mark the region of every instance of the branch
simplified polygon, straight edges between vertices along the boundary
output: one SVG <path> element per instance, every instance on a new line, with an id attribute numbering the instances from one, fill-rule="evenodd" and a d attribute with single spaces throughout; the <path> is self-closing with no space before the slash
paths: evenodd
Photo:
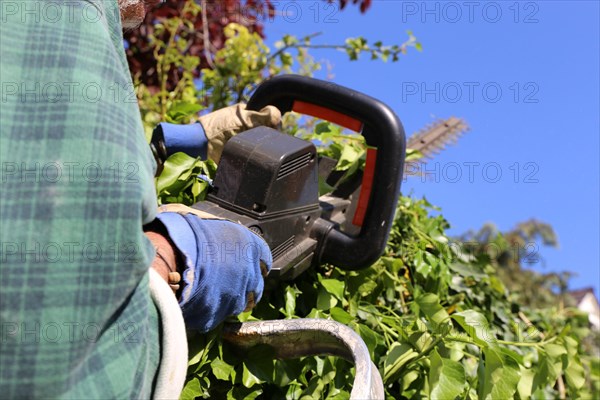
<path id="1" fill-rule="evenodd" d="M 207 62 L 211 69 L 215 68 L 210 51 L 209 28 L 208 20 L 207 15 L 207 7 L 206 0 L 201 0 L 201 13 L 202 17 L 203 39 L 203 51 Z"/>
<path id="2" fill-rule="evenodd" d="M 295 48 L 302 47 L 296 44 L 288 44 L 283 47 L 271 55 L 267 57 L 267 64 L 272 60 L 278 56 L 285 51 L 291 48 Z M 302 41 L 306 41 L 318 36 L 322 34 L 322 32 L 318 32 L 308 35 L 301 39 Z"/>
<path id="3" fill-rule="evenodd" d="M 344 44 L 311 44 L 309 40 L 323 33 L 319 32 L 307 36 L 299 40 L 292 36 L 284 36 L 284 46 L 266 59 L 268 63 L 287 50 L 294 48 L 299 49 L 332 49 L 345 51 L 349 56 L 351 60 L 357 60 L 360 53 L 371 53 L 371 59 L 381 59 L 386 62 L 391 55 L 393 61 L 399 61 L 399 54 L 405 54 L 409 46 L 414 46 L 417 50 L 421 51 L 421 45 L 410 31 L 408 40 L 401 45 L 385 46 L 379 41 L 374 43 L 372 47 L 367 44 L 367 40 L 362 37 L 352 38 L 348 38 Z"/>

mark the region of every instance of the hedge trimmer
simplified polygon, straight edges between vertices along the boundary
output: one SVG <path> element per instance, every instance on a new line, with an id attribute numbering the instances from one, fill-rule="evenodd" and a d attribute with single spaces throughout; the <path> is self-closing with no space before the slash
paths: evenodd
<path id="1" fill-rule="evenodd" d="M 240 133 L 228 141 L 224 149 L 207 199 L 192 206 L 197 209 L 243 224 L 264 238 L 272 251 L 273 266 L 266 281 L 294 279 L 309 267 L 327 263 L 349 270 L 366 268 L 380 257 L 386 245 L 397 204 L 403 172 L 406 146 L 404 130 L 398 117 L 383 103 L 368 96 L 332 83 L 295 75 L 274 77 L 260 85 L 246 105 L 249 110 L 258 110 L 268 105 L 276 106 L 283 114 L 292 111 L 320 118 L 359 133 L 364 137 L 367 147 L 365 168 L 347 180 L 334 168 L 337 161 L 318 156 L 315 144 L 267 127 L 259 127 Z M 383 385 L 377 369 L 370 361 L 367 349 L 360 337 L 345 325 L 332 321 L 295 319 L 282 321 L 267 321 L 227 325 L 225 329 L 227 339 L 239 346 L 246 347 L 259 343 L 272 345 L 278 357 L 294 357 L 324 353 L 343 356 L 356 364 L 356 375 L 352 398 L 384 398 Z M 335 188 L 332 193 L 319 197 L 319 180 Z M 153 142 L 154 148 L 164 148 L 164 144 Z"/>

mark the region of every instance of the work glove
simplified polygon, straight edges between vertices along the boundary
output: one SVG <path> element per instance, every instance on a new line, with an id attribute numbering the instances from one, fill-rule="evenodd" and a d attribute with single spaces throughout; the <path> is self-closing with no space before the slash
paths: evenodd
<path id="1" fill-rule="evenodd" d="M 259 111 L 252 111 L 246 110 L 246 104 L 239 103 L 216 111 L 199 118 L 199 122 L 203 126 L 208 142 L 208 157 L 217 163 L 220 159 L 225 143 L 237 133 L 259 126 L 277 127 L 281 121 L 281 113 L 275 106 L 267 106 Z"/>
<path id="2" fill-rule="evenodd" d="M 220 159 L 225 143 L 232 137 L 238 133 L 259 126 L 278 127 L 281 121 L 281 113 L 276 107 L 272 106 L 265 107 L 259 111 L 246 110 L 246 104 L 240 103 L 210 113 L 199 118 L 197 123 L 186 125 L 180 125 L 168 123 L 161 123 L 154 130 L 151 141 L 152 146 L 159 168 L 167 157 L 177 152 L 183 152 L 193 157 L 209 158 L 218 163 Z"/>
<path id="3" fill-rule="evenodd" d="M 264 287 L 264 279 L 272 265 L 272 256 L 267 244 L 262 238 L 242 225 L 228 220 L 220 219 L 207 213 L 181 205 L 167 205 L 161 207 L 157 218 L 165 227 L 171 240 L 183 258 L 183 265 L 180 269 L 183 282 L 179 302 L 187 328 L 204 332 L 212 330 L 229 316 L 238 314 L 253 307 L 261 298 Z"/>

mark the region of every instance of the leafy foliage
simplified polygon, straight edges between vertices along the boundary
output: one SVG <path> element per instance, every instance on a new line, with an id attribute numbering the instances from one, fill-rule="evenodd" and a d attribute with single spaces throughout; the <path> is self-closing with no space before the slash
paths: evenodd
<path id="1" fill-rule="evenodd" d="M 210 160 L 203 161 L 189 156 L 183 153 L 177 153 L 167 159 L 164 166 L 164 170 L 156 180 L 156 186 L 159 204 L 179 203 L 191 205 L 204 199 L 209 187 L 210 177 L 215 175 L 216 169 L 216 164 Z"/>
<path id="2" fill-rule="evenodd" d="M 348 272 L 328 265 L 308 272 L 290 284 L 281 283 L 269 292 L 252 313 L 241 316 L 241 320 L 295 318 L 310 317 L 332 319 L 348 325 L 361 335 L 382 375 L 389 398 L 413 397 L 450 398 L 560 398 L 557 381 L 561 379 L 569 397 L 580 398 L 594 394 L 586 384 L 586 371 L 582 362 L 583 353 L 580 342 L 586 336 L 587 317 L 567 308 L 561 311 L 555 308 L 535 309 L 519 306 L 509 300 L 509 293 L 497 273 L 497 267 L 473 255 L 460 253 L 445 234 L 448 224 L 442 217 L 429 215 L 433 207 L 425 201 L 402 197 L 386 254 L 376 263 L 364 271 Z M 210 396 L 262 395 L 266 398 L 307 397 L 347 398 L 352 380 L 352 369 L 345 361 L 329 357 L 271 361 L 263 350 L 247 356 L 237 355 L 227 346 L 214 339 L 209 349 L 202 347 L 199 354 L 209 353 L 204 363 L 196 356 L 190 363 L 190 383 L 205 377 L 203 388 Z"/>
<path id="3" fill-rule="evenodd" d="M 383 378 L 388 398 L 477 399 L 518 398 L 590 398 L 599 396 L 600 364 L 593 354 L 597 347 L 590 343 L 587 317 L 558 298 L 552 287 L 545 288 L 543 301 L 535 302 L 534 297 L 525 295 L 527 283 L 541 286 L 545 278 L 523 268 L 528 252 L 490 252 L 491 244 L 525 243 L 540 237 L 550 246 L 556 242 L 549 227 L 540 223 L 520 225 L 515 231 L 504 234 L 488 228 L 455 241 L 446 234 L 449 224 L 427 200 L 401 196 L 385 254 L 369 268 L 359 271 L 347 271 L 328 265 L 307 272 L 292 282 L 280 282 L 269 290 L 254 310 L 239 316 L 239 320 L 314 318 L 331 319 L 348 325 L 362 337 Z M 182 69 L 184 83 L 171 90 L 166 86 L 155 96 L 147 86 L 140 85 L 138 91 L 147 129 L 162 119 L 185 123 L 202 107 L 219 107 L 245 98 L 250 89 L 267 76 L 296 69 L 308 75 L 318 66 L 307 53 L 311 38 L 298 39 L 287 35 L 272 54 L 259 36 L 238 25 L 230 25 L 224 33 L 225 45 L 215 56 L 215 68 L 202 70 L 203 93 L 195 89 L 190 69 L 195 63 L 171 52 L 169 43 L 158 39 L 152 40 L 158 64 L 167 64 L 158 80 L 168 80 L 170 68 Z M 208 397 L 238 399 L 271 398 L 319 398 L 348 399 L 353 381 L 353 367 L 344 360 L 332 357 L 307 357 L 296 360 L 274 360 L 267 349 L 259 347 L 244 356 L 222 342 L 218 330 L 207 334 L 191 336 L 188 379 L 181 398 Z M 286 117 L 287 132 L 318 143 L 321 153 L 338 160 L 337 169 L 349 175 L 363 167 L 365 144 L 359 136 L 351 135 L 328 123 L 305 122 L 292 115 Z M 214 176 L 215 164 L 176 154 L 170 157 L 157 183 L 159 201 L 191 203 L 201 200 L 207 187 L 205 179 Z M 187 23 L 184 17 L 178 23 L 160 22 L 166 30 Z M 353 49 L 364 47 L 366 41 L 358 40 L 349 45 Z M 292 48 L 298 52 L 294 58 L 289 52 Z M 420 155 L 409 151 L 412 158 Z"/>
<path id="4" fill-rule="evenodd" d="M 156 42 L 171 42 L 186 43 L 185 47 L 178 49 L 197 60 L 199 68 L 189 69 L 194 78 L 198 78 L 203 68 L 214 68 L 213 58 L 216 52 L 224 47 L 226 42 L 225 27 L 232 23 L 245 27 L 250 32 L 263 37 L 263 22 L 276 16 L 280 2 L 269 0 L 203 0 L 189 1 L 167 0 L 162 4 L 149 10 L 144 21 L 138 28 L 124 32 L 127 45 L 127 57 L 133 76 L 147 87 L 154 93 L 164 89 L 163 83 L 167 83 L 166 90 L 173 91 L 181 78 L 181 70 L 175 67 L 159 70 Z M 369 7 L 372 0 L 353 0 L 352 3 L 359 4 L 361 12 L 365 12 Z M 157 28 L 163 25 L 185 21 L 175 31 L 171 29 L 163 30 Z M 340 0 L 339 4 L 342 9 L 347 5 L 348 0 Z M 169 78 L 163 79 L 165 75 Z"/>

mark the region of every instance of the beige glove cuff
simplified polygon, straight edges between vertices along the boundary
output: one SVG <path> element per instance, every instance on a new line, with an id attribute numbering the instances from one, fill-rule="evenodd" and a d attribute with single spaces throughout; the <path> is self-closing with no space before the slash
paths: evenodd
<path id="1" fill-rule="evenodd" d="M 240 103 L 216 111 L 199 118 L 199 121 L 202 125 L 208 140 L 208 157 L 217 163 L 220 159 L 224 145 L 231 137 L 240 132 L 259 126 L 265 126 L 274 127 L 278 126 L 281 121 L 281 113 L 275 106 L 268 106 L 259 111 L 248 111 L 245 104 Z"/>
<path id="2" fill-rule="evenodd" d="M 163 205 L 158 208 L 158 212 L 173 212 L 184 215 L 187 214 L 192 214 L 204 219 L 223 220 L 227 220 L 227 219 L 219 217 L 209 213 L 186 206 L 178 203 L 170 204 Z"/>
<path id="3" fill-rule="evenodd" d="M 243 226 L 239 221 L 235 221 L 230 219 L 216 216 L 207 212 L 195 209 L 182 204 L 176 203 L 163 205 L 158 208 L 158 213 L 165 212 L 172 212 L 177 213 L 182 215 L 191 214 L 195 215 L 201 219 L 214 220 L 220 220 L 227 221 Z M 262 240 L 266 240 L 262 236 L 251 230 L 248 230 L 251 232 Z M 243 228 L 247 229 L 246 227 Z M 266 269 L 265 274 L 266 276 Z"/>

